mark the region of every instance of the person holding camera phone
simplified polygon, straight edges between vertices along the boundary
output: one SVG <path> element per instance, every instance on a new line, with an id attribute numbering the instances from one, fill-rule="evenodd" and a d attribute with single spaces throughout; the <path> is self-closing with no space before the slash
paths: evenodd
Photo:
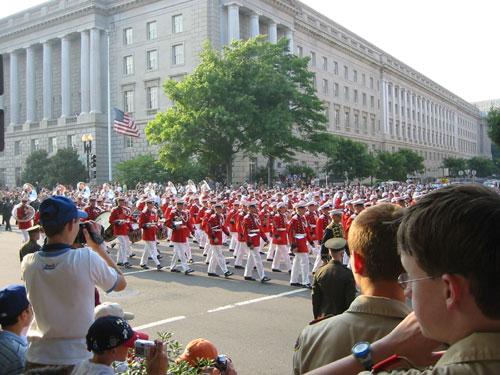
<path id="1" fill-rule="evenodd" d="M 85 336 L 94 319 L 95 285 L 107 292 L 123 290 L 126 286 L 125 277 L 107 253 L 103 240 L 99 234 L 99 225 L 93 222 L 87 222 L 83 231 L 88 248 L 71 249 L 80 228 L 80 218 L 87 218 L 87 213 L 79 210 L 69 198 L 62 196 L 54 196 L 46 199 L 40 204 L 40 222 L 47 237 L 47 242 L 39 252 L 26 255 L 21 265 L 21 271 L 34 312 L 34 321 L 28 332 L 29 347 L 27 353 L 27 369 L 42 367 L 48 365 L 65 366 L 69 374 L 73 366 L 89 356 L 85 343 Z"/>
<path id="2" fill-rule="evenodd" d="M 105 316 L 97 319 L 90 327 L 86 336 L 86 340 L 87 350 L 92 352 L 92 358 L 83 361 L 75 367 L 72 375 L 80 375 L 93 374 L 106 375 L 104 374 L 114 375 L 115 372 L 112 366 L 113 362 L 122 362 L 126 361 L 130 349 L 136 348 L 136 354 L 143 346 L 138 345 L 139 342 L 145 340 L 139 340 L 139 332 L 134 331 L 130 326 L 125 319 L 117 316 Z M 152 375 L 163 375 L 167 373 L 168 367 L 168 358 L 163 349 L 163 343 L 159 341 L 152 342 L 146 341 L 147 345 L 147 350 L 145 350 L 147 374 Z"/>

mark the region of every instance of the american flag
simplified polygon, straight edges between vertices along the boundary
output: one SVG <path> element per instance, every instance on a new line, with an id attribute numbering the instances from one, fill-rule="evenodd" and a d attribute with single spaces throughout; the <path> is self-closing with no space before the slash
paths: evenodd
<path id="1" fill-rule="evenodd" d="M 116 108 L 113 108 L 113 127 L 116 132 L 122 134 L 134 137 L 139 137 L 139 131 L 135 123 L 130 114 L 124 112 Z"/>

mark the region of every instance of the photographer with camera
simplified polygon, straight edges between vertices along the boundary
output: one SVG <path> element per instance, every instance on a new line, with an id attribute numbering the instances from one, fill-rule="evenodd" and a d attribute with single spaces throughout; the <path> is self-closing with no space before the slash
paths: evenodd
<path id="1" fill-rule="evenodd" d="M 212 342 L 203 338 L 199 338 L 191 341 L 187 344 L 183 353 L 176 359 L 176 364 L 183 361 L 187 363 L 192 367 L 196 367 L 200 365 L 200 362 L 204 360 L 211 361 L 213 364 L 207 368 L 202 369 L 202 374 L 219 375 L 237 375 L 237 371 L 235 369 L 231 359 L 226 355 L 222 354 L 218 354 L 218 350 Z"/>
<path id="2" fill-rule="evenodd" d="M 40 206 L 40 222 L 47 237 L 47 242 L 39 252 L 26 255 L 21 265 L 22 277 L 26 284 L 29 299 L 33 305 L 34 321 L 28 333 L 29 347 L 27 353 L 27 369 L 42 367 L 47 365 L 66 366 L 67 373 L 70 373 L 74 365 L 89 357 L 85 343 L 85 336 L 94 319 L 93 313 L 95 296 L 94 290 L 96 285 L 107 292 L 123 290 L 126 286 L 125 278 L 108 254 L 102 238 L 99 234 L 99 224 L 87 222 L 83 231 L 88 248 L 71 249 L 80 228 L 80 218 L 86 218 L 88 214 L 77 209 L 71 200 L 62 196 L 52 196 L 43 201 Z"/>

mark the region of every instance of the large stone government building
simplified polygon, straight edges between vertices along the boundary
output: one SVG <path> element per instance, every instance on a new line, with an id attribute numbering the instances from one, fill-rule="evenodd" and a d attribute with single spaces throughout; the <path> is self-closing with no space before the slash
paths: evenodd
<path id="1" fill-rule="evenodd" d="M 32 151 L 43 148 L 53 155 L 58 148 L 75 147 L 84 159 L 82 135 L 93 134 L 93 151 L 97 156 L 97 181 L 102 182 L 108 178 L 107 113 L 108 51 L 111 106 L 132 113 L 141 133 L 141 138 L 132 138 L 111 132 L 112 165 L 134 156 L 157 150 L 147 145 L 143 128 L 157 111 L 163 111 L 171 104 L 162 92 L 162 82 L 167 78 L 180 79 L 194 69 L 204 42 L 208 39 L 217 49 L 235 39 L 243 39 L 263 34 L 272 42 L 287 36 L 293 54 L 311 57 L 311 68 L 315 73 L 318 96 L 325 103 L 330 132 L 365 143 L 372 150 L 396 151 L 401 148 L 411 148 L 425 158 L 426 175 L 439 176 L 442 159 L 451 156 L 466 158 L 476 156 L 491 157 L 489 139 L 478 109 L 397 59 L 297 0 L 101 0 L 53 0 L 0 20 L 0 51 L 4 59 L 5 92 L 3 98 L 6 126 L 5 151 L 0 154 L 0 185 L 20 185 L 24 161 Z M 252 169 L 264 163 L 260 158 L 236 160 L 234 171 L 236 181 L 247 180 Z M 319 172 L 322 161 L 303 154 L 302 160 Z M 278 162 L 278 170 L 286 166 Z"/>

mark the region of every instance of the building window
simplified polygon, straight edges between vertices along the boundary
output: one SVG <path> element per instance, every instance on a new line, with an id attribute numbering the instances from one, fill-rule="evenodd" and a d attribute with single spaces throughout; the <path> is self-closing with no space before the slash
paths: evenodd
<path id="1" fill-rule="evenodd" d="M 0 170 L 0 186 L 5 186 L 6 184 L 6 170 L 7 169 L 3 168 L 1 169 Z"/>
<path id="2" fill-rule="evenodd" d="M 368 125 L 367 118 L 366 116 L 363 116 L 363 133 L 366 134 L 368 133 L 368 128 L 367 130 Z"/>
<path id="3" fill-rule="evenodd" d="M 327 79 L 323 79 L 322 84 L 323 94 L 328 94 L 328 81 Z"/>
<path id="4" fill-rule="evenodd" d="M 31 140 L 31 152 L 33 152 L 39 150 L 39 139 L 35 139 L 37 138 Z"/>
<path id="5" fill-rule="evenodd" d="M 338 110 L 335 110 L 335 119 L 334 117 L 335 127 L 338 129 L 340 129 L 340 110 L 336 109 Z"/>
<path id="6" fill-rule="evenodd" d="M 347 102 L 349 99 L 349 88 L 348 86 L 344 86 L 344 98 Z"/>
<path id="7" fill-rule="evenodd" d="M 327 57 L 323 57 L 323 70 L 326 71 L 328 70 L 328 61 Z"/>
<path id="8" fill-rule="evenodd" d="M 151 51 L 147 51 L 147 56 L 146 61 L 147 59 L 147 70 L 157 70 L 158 68 L 158 50 L 149 50 Z"/>
<path id="9" fill-rule="evenodd" d="M 359 133 L 359 116 L 358 114 L 354 114 L 354 122 L 355 132 L 358 133 Z"/>
<path id="10" fill-rule="evenodd" d="M 374 135 L 375 135 L 375 119 L 373 118 L 371 118 L 371 134 Z"/>
<path id="11" fill-rule="evenodd" d="M 325 102 L 324 105 L 324 114 L 328 122 L 329 122 L 330 118 L 330 104 L 329 102 Z"/>
<path id="12" fill-rule="evenodd" d="M 346 129 L 348 130 L 350 127 L 350 120 L 349 111 L 346 111 L 344 115 L 344 124 Z"/>
<path id="13" fill-rule="evenodd" d="M 370 77 L 370 89 L 373 89 L 374 87 L 374 81 L 373 77 Z"/>
<path id="14" fill-rule="evenodd" d="M 124 104 L 123 109 L 124 107 L 124 112 L 129 113 L 135 112 L 134 111 L 134 91 L 132 90 L 126 90 L 128 91 L 124 91 Z"/>
<path id="15" fill-rule="evenodd" d="M 367 104 L 367 97 L 366 93 L 362 93 L 362 103 L 365 107 Z"/>
<path id="16" fill-rule="evenodd" d="M 16 186 L 20 186 L 22 182 L 21 181 L 21 167 L 16 167 L 15 170 L 15 180 Z"/>
<path id="17" fill-rule="evenodd" d="M 123 62 L 124 60 L 124 75 L 131 75 L 134 73 L 134 69 L 133 56 L 131 55 L 127 56 L 125 56 Z"/>
<path id="18" fill-rule="evenodd" d="M 374 96 L 370 96 L 370 102 L 371 108 L 374 108 Z"/>
<path id="19" fill-rule="evenodd" d="M 310 58 L 311 66 L 314 67 L 316 66 L 316 53 L 312 51 L 310 53 Z"/>
<path id="20" fill-rule="evenodd" d="M 316 75 L 317 74 L 313 73 L 312 82 L 313 87 L 316 92 L 317 90 L 317 88 Z"/>
<path id="21" fill-rule="evenodd" d="M 184 45 L 182 44 L 172 45 L 172 63 L 173 65 L 177 65 L 184 64 Z"/>
<path id="22" fill-rule="evenodd" d="M 297 54 L 299 57 L 303 57 L 303 47 L 301 46 L 297 46 Z"/>
<path id="23" fill-rule="evenodd" d="M 134 146 L 134 138 L 130 136 L 125 136 L 124 139 L 124 146 L 127 148 L 133 148 Z"/>
<path id="24" fill-rule="evenodd" d="M 75 135 L 67 135 L 67 148 L 71 148 L 75 149 L 76 147 L 76 140 Z"/>
<path id="25" fill-rule="evenodd" d="M 14 144 L 14 155 L 17 156 L 21 154 L 21 141 L 15 141 Z"/>
<path id="26" fill-rule="evenodd" d="M 366 76 L 363 72 L 362 74 L 362 85 L 365 86 L 366 86 Z"/>
<path id="27" fill-rule="evenodd" d="M 339 85 L 338 83 L 334 83 L 333 86 L 333 95 L 336 97 L 338 97 L 339 93 Z"/>
<path id="28" fill-rule="evenodd" d="M 158 88 L 157 86 L 147 87 L 147 103 L 148 109 L 157 109 L 158 107 Z"/>
<path id="29" fill-rule="evenodd" d="M 172 16 L 172 31 L 174 34 L 183 32 L 183 18 L 181 13 L 180 15 L 176 15 Z"/>
<path id="30" fill-rule="evenodd" d="M 353 70 L 353 81 L 356 82 L 357 82 L 357 71 L 355 70 Z"/>
<path id="31" fill-rule="evenodd" d="M 152 40 L 157 39 L 158 35 L 157 34 L 157 21 L 147 22 L 147 38 L 148 40 Z"/>
<path id="32" fill-rule="evenodd" d="M 129 28 L 125 28 L 123 31 L 124 43 L 125 45 L 129 45 L 133 43 L 133 30 L 130 26 Z"/>
<path id="33" fill-rule="evenodd" d="M 344 79 L 347 80 L 349 79 L 348 67 L 344 65 Z"/>
<path id="34" fill-rule="evenodd" d="M 335 76 L 336 75 L 338 75 L 338 62 L 334 61 L 333 64 L 333 68 Z"/>
<path id="35" fill-rule="evenodd" d="M 358 103 L 358 91 L 356 88 L 354 91 L 354 103 Z"/>
<path id="36" fill-rule="evenodd" d="M 57 137 L 49 137 L 48 140 L 48 152 L 51 153 L 52 153 L 57 151 Z"/>

